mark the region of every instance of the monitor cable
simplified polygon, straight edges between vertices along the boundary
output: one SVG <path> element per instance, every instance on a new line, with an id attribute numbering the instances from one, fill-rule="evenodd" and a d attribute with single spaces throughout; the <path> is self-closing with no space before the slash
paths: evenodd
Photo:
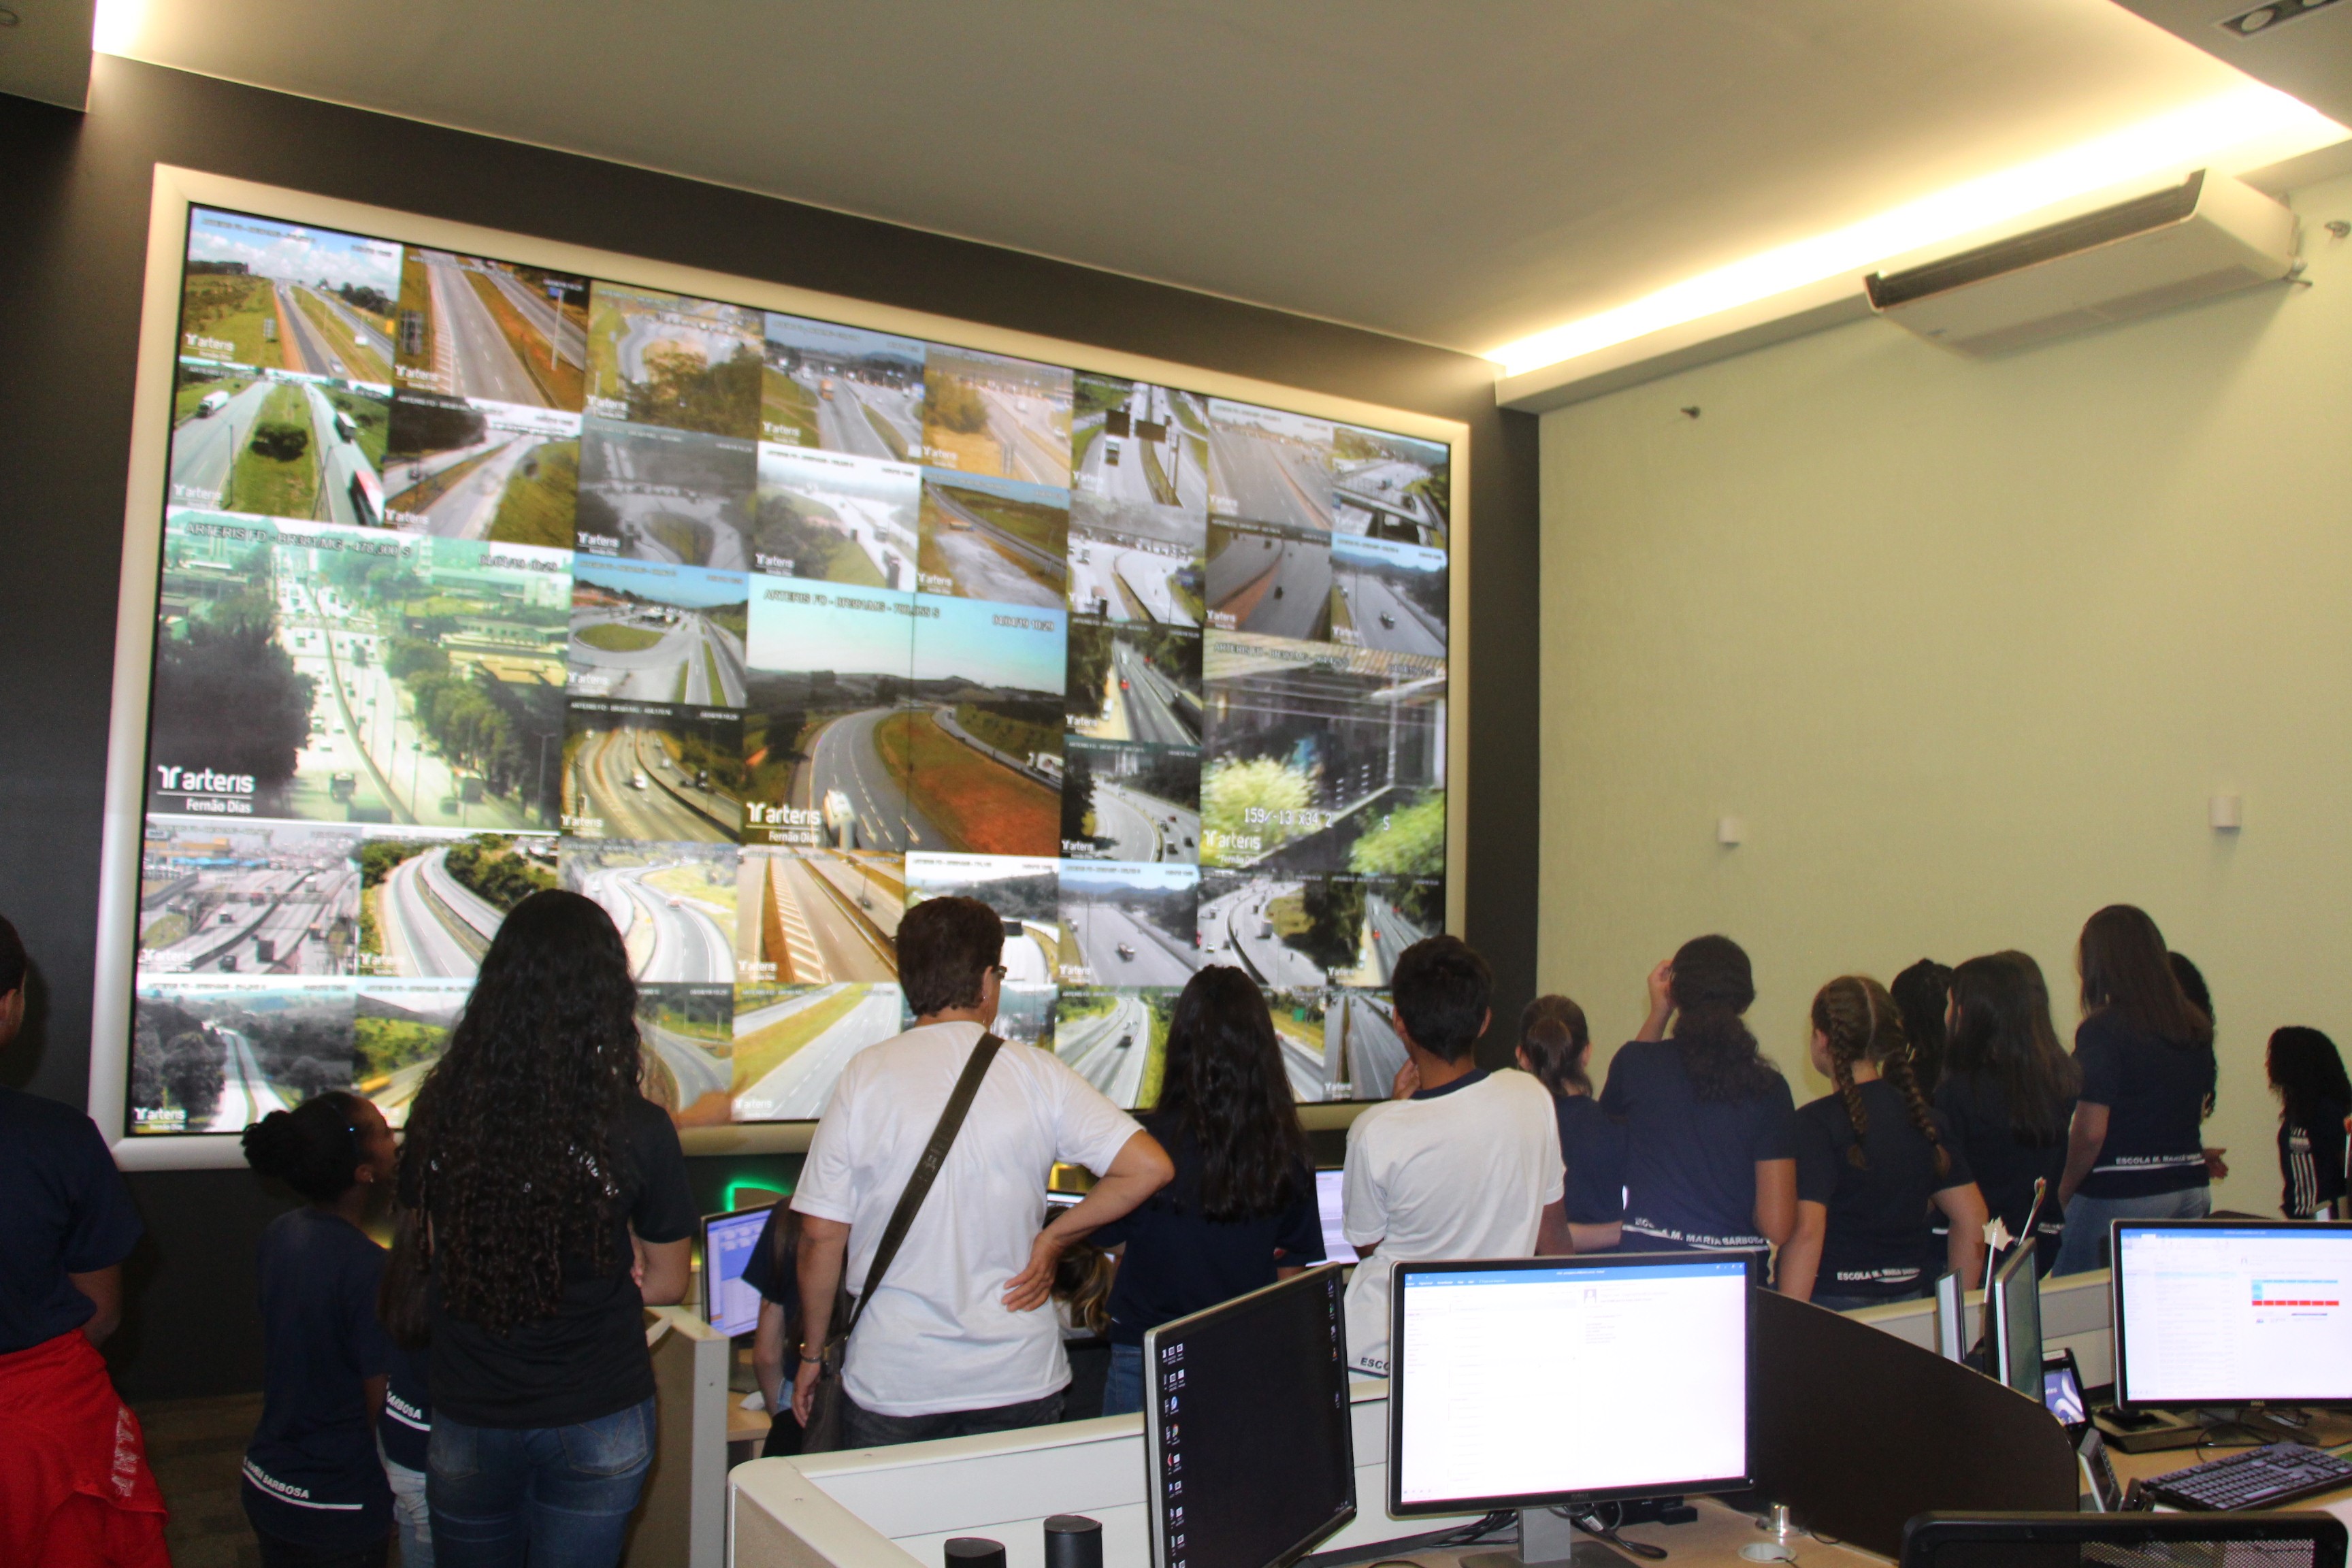
<path id="1" fill-rule="evenodd" d="M 1554 1508 L 1550 1511 L 1567 1520 L 1578 1529 L 1619 1550 L 1646 1560 L 1661 1560 L 1670 1555 L 1664 1547 L 1623 1538 L 1619 1532 L 1619 1522 L 1603 1522 L 1598 1506 L 1585 1506 L 1574 1509 Z M 1622 1509 L 1616 1509 L 1619 1518 L 1622 1523 Z"/>

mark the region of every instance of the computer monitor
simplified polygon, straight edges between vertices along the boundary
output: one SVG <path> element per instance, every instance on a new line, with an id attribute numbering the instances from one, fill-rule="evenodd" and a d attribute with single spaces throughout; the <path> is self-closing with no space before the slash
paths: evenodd
<path id="1" fill-rule="evenodd" d="M 743 1268 L 764 1229 L 773 1204 L 705 1216 L 702 1221 L 702 1295 L 704 1316 L 713 1328 L 730 1338 L 753 1332 L 757 1326 L 761 1299 L 759 1293 L 742 1281 Z"/>
<path id="2" fill-rule="evenodd" d="M 1343 1170 L 1327 1169 L 1315 1172 L 1317 1195 L 1326 1264 L 1352 1264 L 1359 1261 L 1359 1255 L 1346 1238 L 1342 1220 Z"/>
<path id="3" fill-rule="evenodd" d="M 2030 1236 L 2002 1255 L 1987 1287 L 1984 1313 L 1988 1350 L 1988 1372 L 2011 1388 L 2039 1402 L 2043 1394 L 2043 1357 L 2035 1258 L 2037 1239 Z"/>
<path id="4" fill-rule="evenodd" d="M 2260 1403 L 2301 1406 L 2352 1404 L 2352 1223 L 2214 1220 L 2112 1221 L 2110 1284 L 2117 1405 L 2123 1407 L 2242 1406 Z"/>
<path id="5" fill-rule="evenodd" d="M 1391 1369 L 1389 1454 L 1389 1511 L 1397 1517 L 1545 1508 L 1596 1500 L 1739 1489 L 1749 1484 L 1751 1300 L 1758 1264 L 1754 1254 L 1661 1253 L 1449 1263 L 1399 1263 L 1391 1275 Z"/>
<path id="6" fill-rule="evenodd" d="M 1355 1470 L 1340 1269 L 1327 1266 L 1145 1332 L 1147 1489 L 1153 1568 L 1286 1568 L 1356 1517 Z"/>
<path id="7" fill-rule="evenodd" d="M 2044 1406 L 2075 1436 L 2089 1424 L 2089 1404 L 2073 1349 L 2044 1352 L 2041 1393 Z"/>

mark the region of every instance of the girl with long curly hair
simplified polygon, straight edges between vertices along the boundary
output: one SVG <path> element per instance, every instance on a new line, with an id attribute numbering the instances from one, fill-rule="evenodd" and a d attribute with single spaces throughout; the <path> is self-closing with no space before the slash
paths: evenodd
<path id="1" fill-rule="evenodd" d="M 430 1319 L 433 1424 L 427 1458 L 431 1529 L 440 1568 L 551 1562 L 591 1567 L 615 1563 L 654 1449 L 654 1384 L 641 1310 L 683 1299 L 696 1213 L 677 1135 L 666 1114 L 642 1096 L 635 988 L 622 941 L 602 907 L 572 892 L 543 890 L 516 905 L 492 942 L 446 1054 L 423 1083 L 411 1111 L 400 1181 L 403 1202 L 422 1214 Z"/>
<path id="2" fill-rule="evenodd" d="M 1811 1010 L 1812 1063 L 1836 1089 L 1799 1110 L 1796 1229 L 1778 1258 L 1776 1286 L 1784 1294 L 1839 1311 L 1917 1297 L 1927 1288 L 1928 1215 L 1931 1205 L 1949 1221 L 1945 1260 L 1966 1289 L 1976 1287 L 1983 1262 L 1986 1206 L 1948 1124 L 1921 1094 L 1897 1005 L 1877 980 L 1851 975 L 1833 980 L 1817 993 Z"/>

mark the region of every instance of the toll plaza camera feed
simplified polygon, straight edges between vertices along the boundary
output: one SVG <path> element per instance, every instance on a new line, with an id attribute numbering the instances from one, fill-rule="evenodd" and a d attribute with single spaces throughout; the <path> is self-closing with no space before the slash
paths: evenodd
<path id="1" fill-rule="evenodd" d="M 685 1127 L 819 1116 L 848 1060 L 908 1026 L 896 943 L 905 911 L 936 896 L 982 898 L 1004 923 L 1000 1033 L 1054 1052 L 1124 1106 L 1156 1102 L 1175 994 L 1204 963 L 1236 966 L 1267 992 L 1293 1091 L 1302 1100 L 1384 1098 L 1403 1058 L 1381 992 L 1406 946 L 1444 928 L 1452 452 L 1443 444 L 1178 387 L 276 218 L 196 209 L 184 260 L 151 689 L 129 1112 L 136 1133 L 226 1133 L 328 1087 L 366 1093 L 397 1126 L 446 1045 L 506 912 L 542 888 L 580 891 L 612 916 L 640 987 L 645 1091 Z"/>

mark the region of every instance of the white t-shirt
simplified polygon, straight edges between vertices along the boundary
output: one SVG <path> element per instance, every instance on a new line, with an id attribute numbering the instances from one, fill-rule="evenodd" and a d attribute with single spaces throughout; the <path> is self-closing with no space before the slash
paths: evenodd
<path id="1" fill-rule="evenodd" d="M 1537 1079 L 1515 1068 L 1459 1080 L 1423 1098 L 1387 1102 L 1361 1111 L 1349 1130 L 1343 1183 L 1342 1224 L 1347 1241 L 1359 1247 L 1378 1243 L 1376 1254 L 1357 1266 L 1347 1291 L 1347 1337 L 1353 1365 L 1383 1375 L 1390 1371 L 1390 1271 L 1394 1263 L 1533 1257 L 1543 1208 L 1563 1196 L 1564 1168 L 1552 1096 Z"/>
<path id="2" fill-rule="evenodd" d="M 1045 1398 L 1070 1381 L 1055 1314 L 1049 1307 L 1014 1313 L 1003 1305 L 1004 1285 L 1025 1267 L 1045 1218 L 1046 1175 L 1057 1160 L 1103 1173 L 1139 1125 L 1047 1051 L 1007 1042 L 992 1062 L 949 1155 L 847 1348 L 844 1387 L 859 1406 L 879 1415 L 909 1415 L 992 1407 Z M 801 1214 L 850 1225 L 845 1279 L 853 1292 L 862 1288 L 891 1215 L 982 1031 L 975 1023 L 949 1023 L 916 1028 L 862 1051 L 844 1068 L 814 1134 L 792 1205 Z"/>

